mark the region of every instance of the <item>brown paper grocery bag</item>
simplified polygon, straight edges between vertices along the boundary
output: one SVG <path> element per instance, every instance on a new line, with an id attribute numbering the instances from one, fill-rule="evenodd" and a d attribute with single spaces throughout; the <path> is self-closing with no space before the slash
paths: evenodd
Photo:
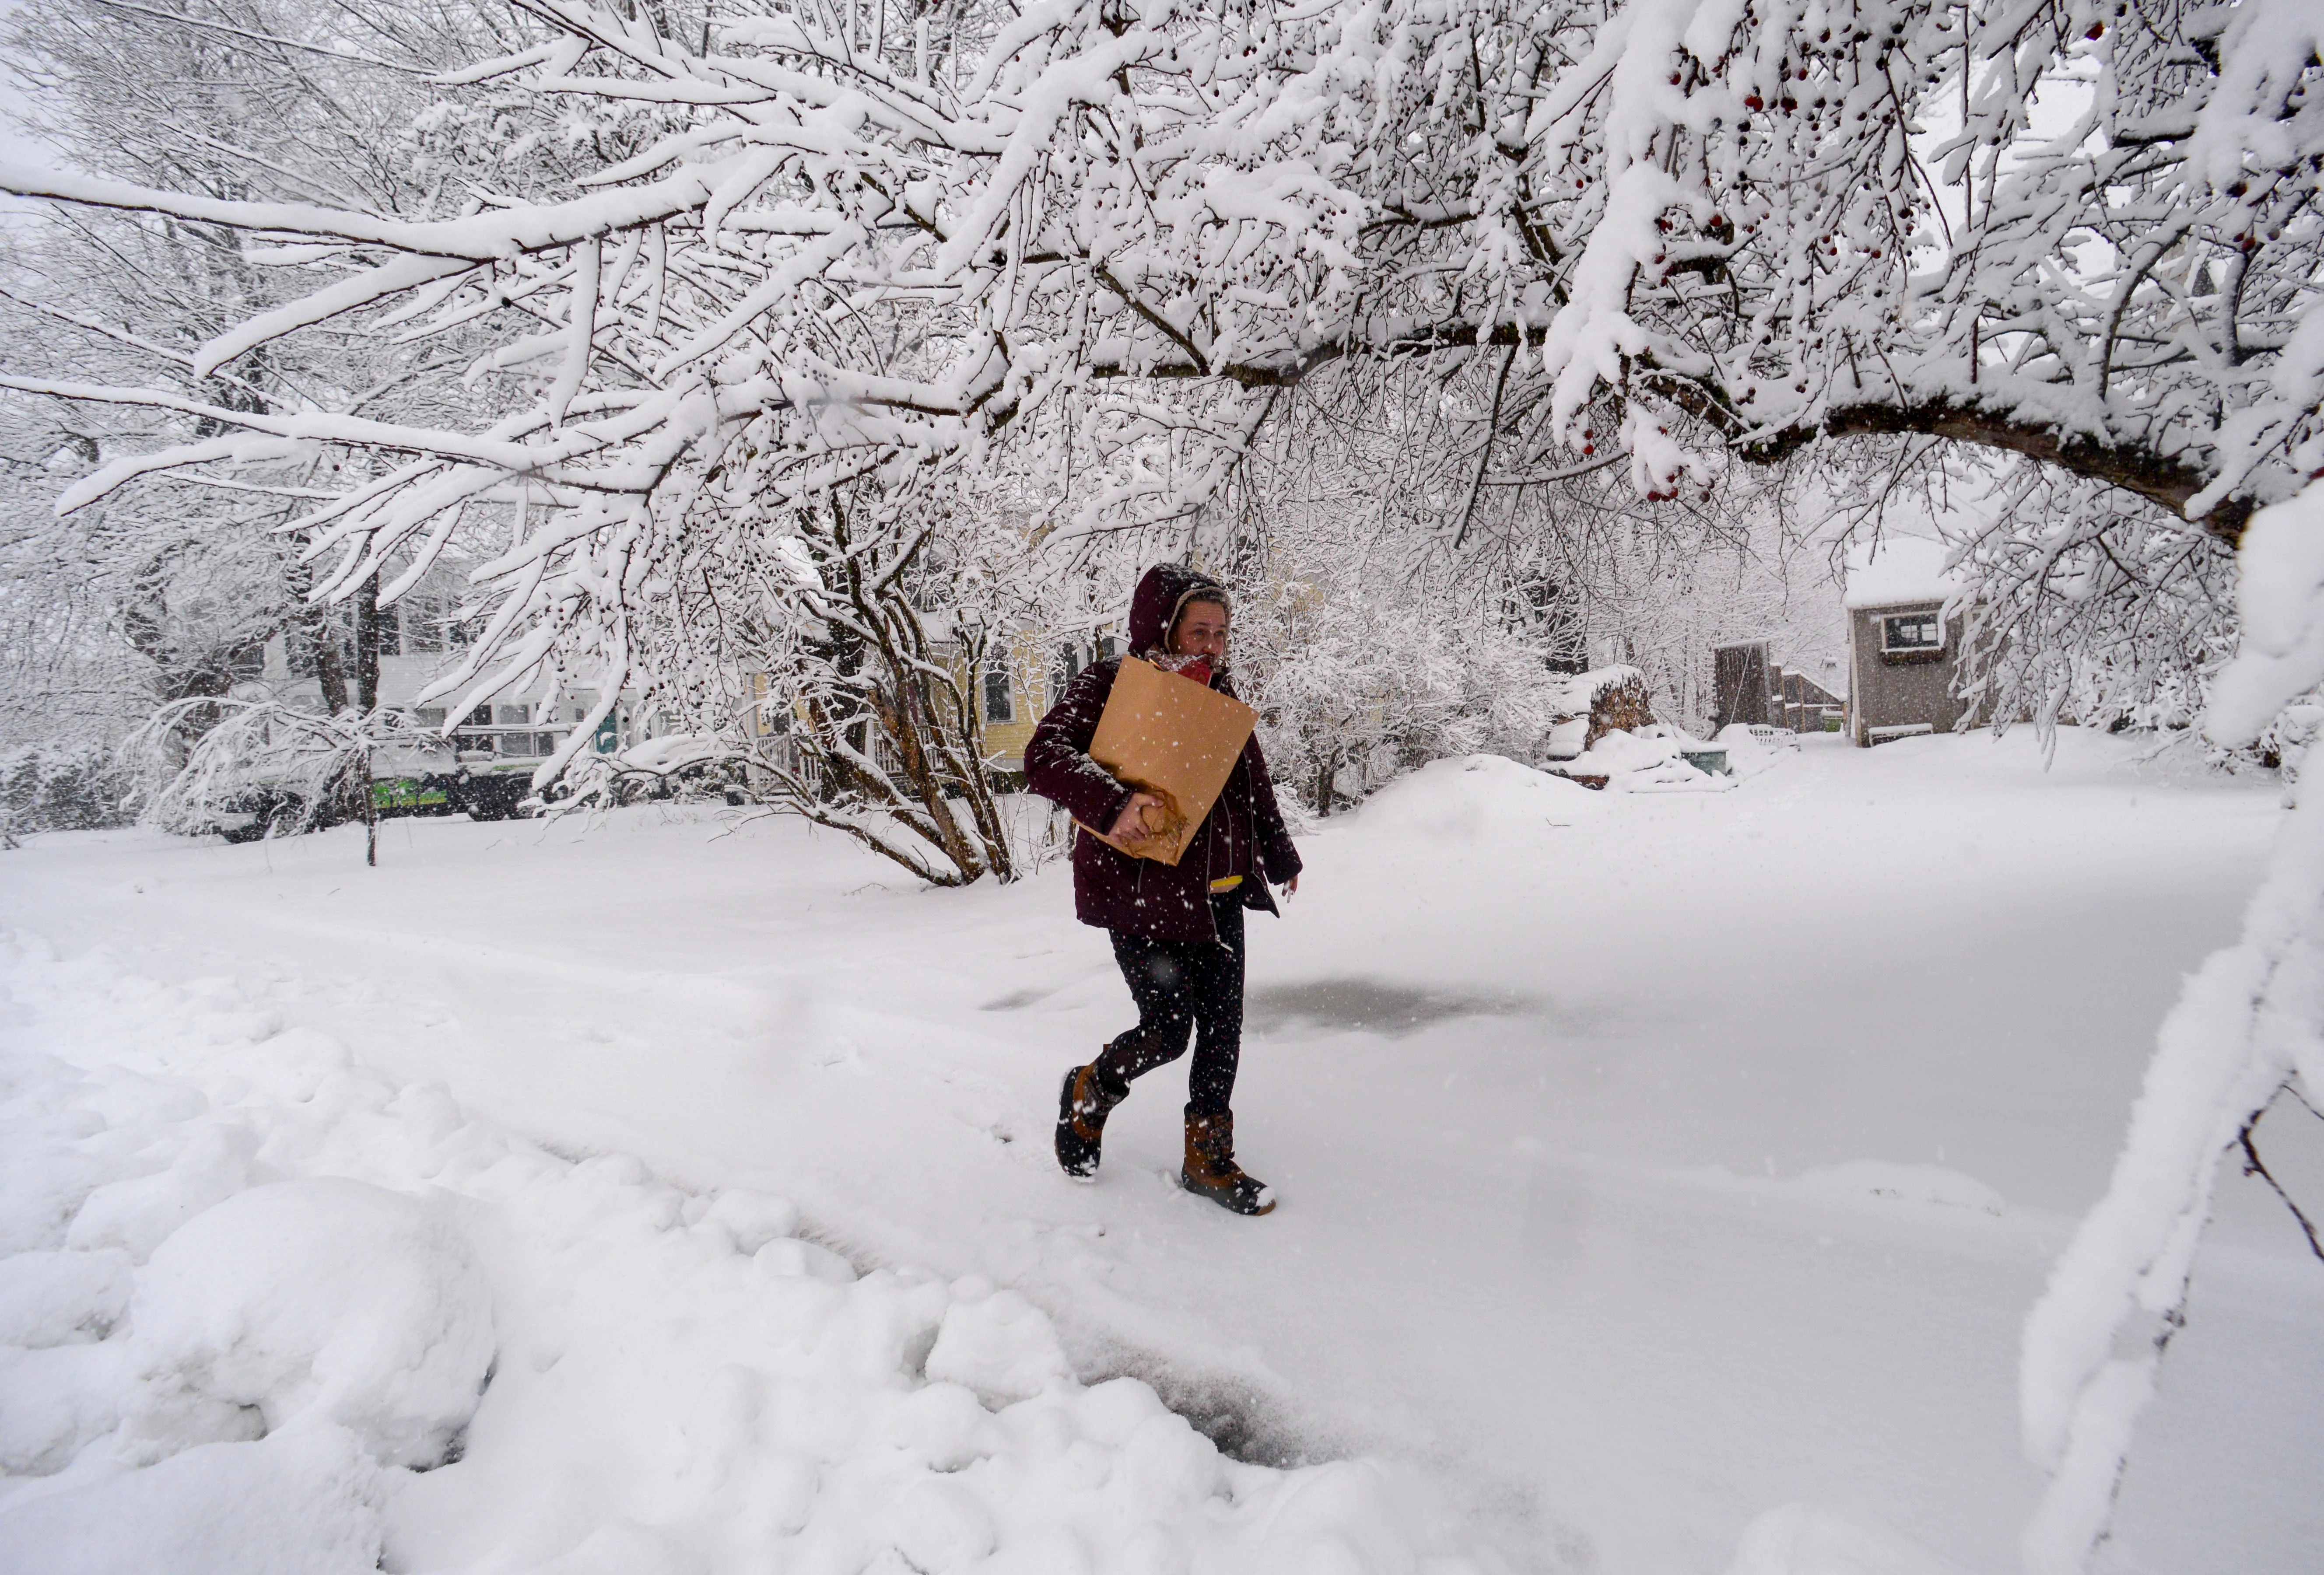
<path id="1" fill-rule="evenodd" d="M 1176 866 L 1217 798 L 1254 728 L 1258 713 L 1243 703 L 1134 657 L 1124 657 L 1090 748 L 1090 757 L 1125 785 L 1159 796 L 1165 801 L 1160 825 L 1153 825 L 1155 811 L 1146 812 L 1153 834 L 1134 848 L 1114 842 L 1097 828 L 1083 828 L 1120 852 Z"/>

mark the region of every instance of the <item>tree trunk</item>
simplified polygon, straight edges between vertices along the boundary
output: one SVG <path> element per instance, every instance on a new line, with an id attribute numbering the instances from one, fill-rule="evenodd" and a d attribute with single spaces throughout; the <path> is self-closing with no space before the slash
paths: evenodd
<path id="1" fill-rule="evenodd" d="M 355 705 L 366 718 L 377 708 L 381 638 L 378 601 L 379 581 L 376 573 L 359 584 L 353 596 Z"/>
<path id="2" fill-rule="evenodd" d="M 379 671 L 381 636 L 378 600 L 379 580 L 376 573 L 359 583 L 351 600 L 354 612 L 354 646 L 356 704 L 367 733 L 379 704 Z M 370 750 L 366 744 L 355 784 L 366 829 L 366 866 L 376 865 L 377 812 Z"/>
<path id="3" fill-rule="evenodd" d="M 323 706 L 327 714 L 337 715 L 347 710 L 350 703 L 345 662 L 333 620 L 327 615 L 314 620 L 300 630 L 300 637 L 309 640 Z"/>

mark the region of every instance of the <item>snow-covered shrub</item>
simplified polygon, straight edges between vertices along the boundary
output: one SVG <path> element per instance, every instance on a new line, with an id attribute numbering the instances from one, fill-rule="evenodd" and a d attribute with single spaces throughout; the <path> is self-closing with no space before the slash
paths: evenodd
<path id="1" fill-rule="evenodd" d="M 47 831 L 96 829 L 125 824 L 134 817 L 127 802 L 134 787 L 133 776 L 112 750 L 97 745 L 69 746 L 31 745 L 0 755 L 0 835 L 18 835 Z"/>
<path id="2" fill-rule="evenodd" d="M 1545 671 L 1538 658 L 1513 639 L 1480 631 L 1462 631 L 1420 618 L 1348 610 L 1347 616 L 1295 620 L 1290 638 L 1269 655 L 1252 688 L 1268 723 L 1263 735 L 1271 766 L 1286 791 L 1316 815 L 1328 815 L 1342 799 L 1358 798 L 1397 774 L 1434 760 L 1488 751 L 1530 760 L 1555 717 Z"/>
<path id="3" fill-rule="evenodd" d="M 182 765 L 145 798 L 143 819 L 162 829 L 190 835 L 223 831 L 231 837 L 300 834 L 364 815 L 374 749 L 401 736 L 407 726 L 400 713 L 383 712 L 368 720 L 352 713 L 329 717 L 270 699 L 189 700 L 161 708 L 124 746 L 158 764 L 175 749 L 185 716 L 196 708 L 218 714 L 185 753 Z"/>
<path id="4" fill-rule="evenodd" d="M 1288 506 L 1268 534 L 1268 549 L 1228 568 L 1235 602 L 1232 662 L 1240 693 L 1261 712 L 1260 735 L 1283 799 L 1309 813 L 1323 815 L 1411 769 L 1434 760 L 1488 752 L 1531 761 L 1556 718 L 1559 690 L 1536 639 L 1503 617 L 1504 606 L 1449 559 L 1363 551 L 1332 514 Z"/>
<path id="5" fill-rule="evenodd" d="M 582 753 L 546 795 L 545 813 L 567 813 L 662 800 L 743 805 L 754 797 L 745 758 L 713 737 L 696 734 L 672 734 L 646 741 L 613 754 Z"/>

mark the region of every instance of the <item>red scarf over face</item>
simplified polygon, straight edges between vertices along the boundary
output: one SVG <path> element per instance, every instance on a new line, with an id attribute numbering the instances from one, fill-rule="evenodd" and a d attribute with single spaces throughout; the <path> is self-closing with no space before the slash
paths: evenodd
<path id="1" fill-rule="evenodd" d="M 1173 672 L 1208 686 L 1214 670 L 1208 655 L 1180 656 L 1154 651 L 1147 654 L 1145 659 L 1166 671 Z"/>

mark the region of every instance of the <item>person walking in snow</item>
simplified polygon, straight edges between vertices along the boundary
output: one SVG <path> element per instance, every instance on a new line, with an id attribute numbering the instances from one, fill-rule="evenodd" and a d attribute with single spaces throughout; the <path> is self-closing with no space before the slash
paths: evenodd
<path id="1" fill-rule="evenodd" d="M 1239 1213 L 1261 1216 L 1276 1206 L 1272 1192 L 1236 1164 L 1231 1101 L 1238 1068 L 1243 1008 L 1246 908 L 1279 913 L 1268 885 L 1296 891 L 1302 863 L 1283 821 L 1258 739 L 1250 738 L 1220 796 L 1176 865 L 1125 855 L 1084 829 L 1103 826 L 1115 842 L 1130 843 L 1147 834 L 1141 811 L 1161 800 L 1122 784 L 1087 753 L 1120 665 L 1119 657 L 1102 659 L 1078 676 L 1037 727 L 1024 756 L 1028 785 L 1081 822 L 1072 853 L 1077 917 L 1106 931 L 1139 1014 L 1139 1025 L 1108 1043 L 1092 1063 L 1069 1069 L 1062 1087 L 1055 1151 L 1067 1175 L 1088 1179 L 1098 1168 L 1104 1122 L 1140 1075 L 1184 1055 L 1193 1036 L 1182 1186 Z M 1166 563 L 1149 569 L 1135 588 L 1129 622 L 1130 650 L 1148 661 L 1232 695 L 1226 659 L 1231 603 L 1220 584 L 1191 567 Z"/>

